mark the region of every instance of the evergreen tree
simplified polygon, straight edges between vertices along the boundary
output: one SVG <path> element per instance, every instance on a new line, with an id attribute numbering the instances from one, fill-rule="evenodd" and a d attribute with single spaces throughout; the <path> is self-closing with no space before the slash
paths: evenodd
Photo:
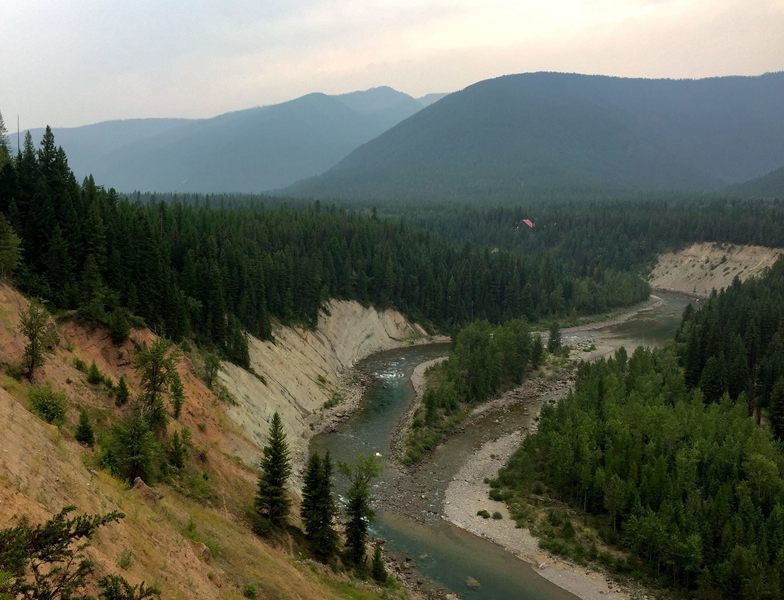
<path id="1" fill-rule="evenodd" d="M 21 255 L 20 244 L 21 246 L 21 240 L 4 216 L 0 213 L 0 282 L 14 273 L 19 263 Z"/>
<path id="2" fill-rule="evenodd" d="M 97 365 L 94 359 L 89 366 L 87 373 L 87 380 L 89 384 L 95 385 L 100 384 L 103 380 L 103 376 L 97 366 Z"/>
<path id="3" fill-rule="evenodd" d="M 85 410 L 81 409 L 79 421 L 75 434 L 75 439 L 80 443 L 91 448 L 94 444 L 94 433 L 87 414 Z"/>
<path id="4" fill-rule="evenodd" d="M 784 441 L 784 377 L 780 377 L 776 382 L 771 393 L 770 406 L 770 420 L 772 429 L 775 436 L 778 440 Z"/>
<path id="5" fill-rule="evenodd" d="M 557 352 L 561 347 L 562 342 L 560 328 L 558 322 L 554 322 L 550 326 L 547 347 L 548 352 L 553 353 Z"/>
<path id="6" fill-rule="evenodd" d="M 159 434 L 165 432 L 167 421 L 167 417 L 164 405 L 164 395 L 169 394 L 175 406 L 175 411 L 178 412 L 177 405 L 181 410 L 182 402 L 182 385 L 176 367 L 180 357 L 179 352 L 172 347 L 172 343 L 164 338 L 159 338 L 150 346 L 144 346 L 139 350 L 134 358 L 134 366 L 140 377 L 141 390 L 140 399 L 145 418 L 153 430 Z M 178 393 L 179 397 L 175 397 L 174 392 Z"/>
<path id="7" fill-rule="evenodd" d="M 124 406 L 127 402 L 129 398 L 130 392 L 125 377 L 121 374 L 117 387 L 115 399 L 115 404 L 119 407 Z"/>
<path id="8" fill-rule="evenodd" d="M 20 314 L 20 331 L 27 340 L 24 352 L 24 364 L 28 380 L 32 381 L 36 369 L 44 363 L 48 355 L 53 353 L 59 338 L 46 310 L 40 302 L 34 300 L 29 303 L 28 308 Z"/>
<path id="9" fill-rule="evenodd" d="M 381 552 L 381 543 L 376 541 L 371 568 L 372 579 L 381 585 L 384 585 L 387 581 L 388 577 Z"/>
<path id="10" fill-rule="evenodd" d="M 366 545 L 368 537 L 368 525 L 374 515 L 370 485 L 371 480 L 378 475 L 380 466 L 370 457 L 359 461 L 352 466 L 341 464 L 341 471 L 347 476 L 351 478 L 351 484 L 347 492 L 346 515 L 347 521 L 345 525 L 346 544 L 345 561 L 362 574 L 366 569 Z"/>
<path id="11" fill-rule="evenodd" d="M 264 448 L 261 463 L 261 473 L 258 480 L 258 488 L 255 500 L 255 507 L 257 514 L 268 522 L 273 528 L 279 528 L 286 524 L 290 506 L 290 501 L 287 494 L 286 485 L 291 472 L 289 453 L 286 437 L 279 414 L 275 411 L 270 424 L 268 442 Z"/>
<path id="12" fill-rule="evenodd" d="M 118 422 L 113 426 L 105 444 L 101 464 L 108 469 L 115 475 L 129 482 L 139 477 L 148 484 L 155 484 L 159 478 L 164 460 L 164 454 L 158 439 L 145 418 L 140 406 L 139 407 L 127 421 Z"/>
<path id="13" fill-rule="evenodd" d="M 44 524 L 32 526 L 25 520 L 17 526 L 0 530 L 0 590 L 0 597 L 34 600 L 73 600 L 91 598 L 86 593 L 88 580 L 95 570 L 95 564 L 86 556 L 85 551 L 99 528 L 122 519 L 124 515 L 117 511 L 102 515 L 81 515 L 69 517 L 74 508 L 66 507 Z M 99 597 L 103 600 L 142 600 L 160 597 L 160 592 L 155 587 L 148 587 L 143 583 L 133 587 L 121 577 L 112 575 L 98 580 Z"/>
<path id="14" fill-rule="evenodd" d="M 720 399 L 725 390 L 725 374 L 721 358 L 714 355 L 709 357 L 705 364 L 700 381 L 700 388 L 703 393 L 705 401 L 709 403 L 716 402 Z"/>
<path id="15" fill-rule="evenodd" d="M 313 540 L 318 533 L 319 523 L 318 506 L 322 484 L 322 471 L 321 460 L 318 454 L 314 453 L 310 457 L 307 464 L 303 485 L 301 508 L 301 516 L 304 527 L 305 533 L 309 540 Z"/>
<path id="16" fill-rule="evenodd" d="M 336 554 L 338 537 L 333 524 L 335 516 L 335 505 L 332 493 L 332 464 L 328 451 L 322 461 L 317 454 L 311 455 L 306 469 L 301 508 L 301 514 L 306 534 L 313 554 L 323 562 L 328 562 Z"/>

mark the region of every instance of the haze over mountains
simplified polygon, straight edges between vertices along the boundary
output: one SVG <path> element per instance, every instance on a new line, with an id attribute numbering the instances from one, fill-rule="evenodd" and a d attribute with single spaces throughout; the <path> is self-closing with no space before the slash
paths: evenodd
<path id="1" fill-rule="evenodd" d="M 64 147 L 77 178 L 92 173 L 100 184 L 126 192 L 137 190 L 169 192 L 258 192 L 286 186 L 300 179 L 318 174 L 332 166 L 352 150 L 440 98 L 444 94 L 433 94 L 417 99 L 387 86 L 335 96 L 313 93 L 284 103 L 227 113 L 208 119 L 135 119 L 104 122 L 76 128 L 53 128 L 57 143 Z M 39 129 L 30 131 L 37 145 L 43 131 Z"/>
<path id="2" fill-rule="evenodd" d="M 784 164 L 784 72 L 752 77 L 726 77 L 697 80 L 651 80 L 553 73 L 529 73 L 481 81 L 421 111 L 356 150 L 324 174 L 287 188 L 286 193 L 305 197 L 393 199 L 503 199 L 655 191 L 713 191 L 763 175 Z"/>

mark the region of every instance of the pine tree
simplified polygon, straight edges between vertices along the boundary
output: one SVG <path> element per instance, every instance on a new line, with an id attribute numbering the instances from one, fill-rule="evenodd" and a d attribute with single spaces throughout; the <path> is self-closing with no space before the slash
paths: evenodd
<path id="1" fill-rule="evenodd" d="M 21 246 L 21 240 L 4 216 L 0 213 L 0 282 L 12 274 L 16 269 L 19 263 L 21 255 L 20 244 Z"/>
<path id="2" fill-rule="evenodd" d="M 304 480 L 301 508 L 301 515 L 306 535 L 311 542 L 317 536 L 319 528 L 319 520 L 318 507 L 322 485 L 322 471 L 321 460 L 318 454 L 314 453 L 310 457 L 307 464 Z"/>
<path id="3" fill-rule="evenodd" d="M 103 380 L 103 376 L 97 366 L 95 360 L 93 360 L 88 370 L 87 375 L 87 380 L 89 384 L 95 385 L 100 384 Z"/>
<path id="4" fill-rule="evenodd" d="M 554 321 L 551 325 L 549 329 L 549 336 L 548 340 L 547 347 L 548 352 L 553 353 L 557 352 L 561 347 L 562 342 L 560 328 L 558 322 Z"/>
<path id="5" fill-rule="evenodd" d="M 118 383 L 115 399 L 115 404 L 119 407 L 124 406 L 127 402 L 129 398 L 130 393 L 125 377 L 121 376 Z"/>
<path id="6" fill-rule="evenodd" d="M 291 502 L 287 496 L 286 485 L 291 472 L 289 453 L 286 437 L 279 414 L 275 412 L 272 418 L 269 430 L 269 442 L 264 448 L 261 463 L 261 473 L 258 480 L 258 489 L 255 500 L 255 508 L 258 515 L 267 521 L 273 528 L 279 528 L 286 524 Z"/>
<path id="7" fill-rule="evenodd" d="M 371 479 L 379 473 L 379 466 L 371 457 L 359 461 L 352 466 L 341 464 L 341 471 L 351 478 L 351 485 L 347 493 L 347 499 L 346 510 L 347 522 L 345 526 L 346 544 L 345 561 L 360 572 L 364 572 L 366 568 L 366 546 L 368 535 L 368 525 L 374 515 L 370 486 Z"/>
<path id="8" fill-rule="evenodd" d="M 89 447 L 93 447 L 94 443 L 94 433 L 87 414 L 85 410 L 81 410 L 79 421 L 75 434 L 75 439 L 80 443 Z"/>
<path id="9" fill-rule="evenodd" d="M 332 464 L 328 451 L 322 460 L 317 454 L 311 455 L 306 469 L 301 508 L 301 515 L 311 550 L 316 557 L 323 562 L 328 562 L 336 554 L 338 537 L 333 524 L 335 516 L 335 505 L 332 493 Z"/>
<path id="10" fill-rule="evenodd" d="M 134 359 L 134 365 L 137 372 L 140 376 L 141 390 L 140 400 L 144 413 L 145 418 L 153 430 L 159 434 L 165 432 L 167 421 L 167 417 L 163 402 L 164 394 L 170 394 L 175 402 L 172 392 L 177 390 L 177 383 L 181 383 L 176 368 L 180 356 L 178 351 L 172 347 L 171 341 L 159 337 L 150 347 L 145 346 L 138 351 Z"/>
<path id="11" fill-rule="evenodd" d="M 371 568 L 371 573 L 373 580 L 382 585 L 386 583 L 388 577 L 381 552 L 381 543 L 376 541 Z"/>
<path id="12" fill-rule="evenodd" d="M 58 341 L 58 336 L 46 310 L 40 302 L 32 300 L 26 310 L 20 314 L 20 332 L 28 339 L 24 352 L 24 363 L 28 380 L 32 381 L 36 369 L 40 367 L 45 362 L 47 355 L 52 354 Z"/>
<path id="13" fill-rule="evenodd" d="M 776 382 L 771 393 L 770 404 L 770 420 L 772 429 L 775 436 L 778 440 L 784 441 L 784 377 L 780 377 Z"/>

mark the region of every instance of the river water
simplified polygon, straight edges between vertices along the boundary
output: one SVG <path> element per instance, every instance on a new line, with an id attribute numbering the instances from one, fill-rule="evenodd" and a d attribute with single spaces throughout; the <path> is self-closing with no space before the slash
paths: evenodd
<path id="1" fill-rule="evenodd" d="M 517 428 L 529 415 L 524 407 L 506 413 L 503 420 L 489 418 L 479 421 L 479 426 L 452 438 L 435 452 L 424 471 L 418 471 L 418 481 L 413 482 L 391 462 L 383 458 L 389 455 L 397 425 L 415 396 L 410 380 L 414 368 L 420 363 L 445 354 L 449 345 L 439 344 L 407 347 L 375 354 L 360 363 L 359 368 L 376 376 L 376 381 L 367 390 L 362 408 L 335 432 L 316 436 L 310 443 L 311 452 L 329 450 L 334 459 L 349 463 L 361 456 L 381 454 L 385 471 L 374 483 L 374 494 L 379 501 L 371 529 L 373 534 L 386 540 L 386 547 L 400 556 L 410 557 L 421 575 L 465 599 L 510 600 L 567 600 L 575 597 L 542 577 L 530 566 L 491 542 L 467 532 L 439 518 L 444 490 L 453 476 L 480 441 L 486 438 L 490 427 L 493 435 L 502 435 Z M 589 335 L 616 337 L 629 345 L 659 345 L 671 338 L 677 328 L 684 307 L 692 299 L 680 294 L 656 293 L 663 301 L 653 309 L 639 313 L 628 321 L 593 330 Z M 339 477 L 335 482 L 338 494 L 345 490 L 346 482 Z M 477 589 L 469 588 L 466 583 L 469 577 L 481 582 Z M 412 485 L 417 489 L 412 500 Z"/>

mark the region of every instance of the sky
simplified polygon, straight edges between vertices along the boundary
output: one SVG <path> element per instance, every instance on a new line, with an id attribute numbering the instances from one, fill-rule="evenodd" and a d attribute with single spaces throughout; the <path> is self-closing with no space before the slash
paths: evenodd
<path id="1" fill-rule="evenodd" d="M 505 74 L 544 70 L 628 76 L 690 78 L 723 75 L 751 75 L 784 69 L 784 0 L 305 0 L 1 0 L 0 13 L 0 108 L 9 129 L 15 129 L 19 113 L 23 129 L 45 125 L 73 126 L 117 118 L 164 116 L 205 117 L 228 111 L 284 101 L 314 91 L 334 94 L 386 84 L 415 96 L 460 89 L 476 81 Z"/>

